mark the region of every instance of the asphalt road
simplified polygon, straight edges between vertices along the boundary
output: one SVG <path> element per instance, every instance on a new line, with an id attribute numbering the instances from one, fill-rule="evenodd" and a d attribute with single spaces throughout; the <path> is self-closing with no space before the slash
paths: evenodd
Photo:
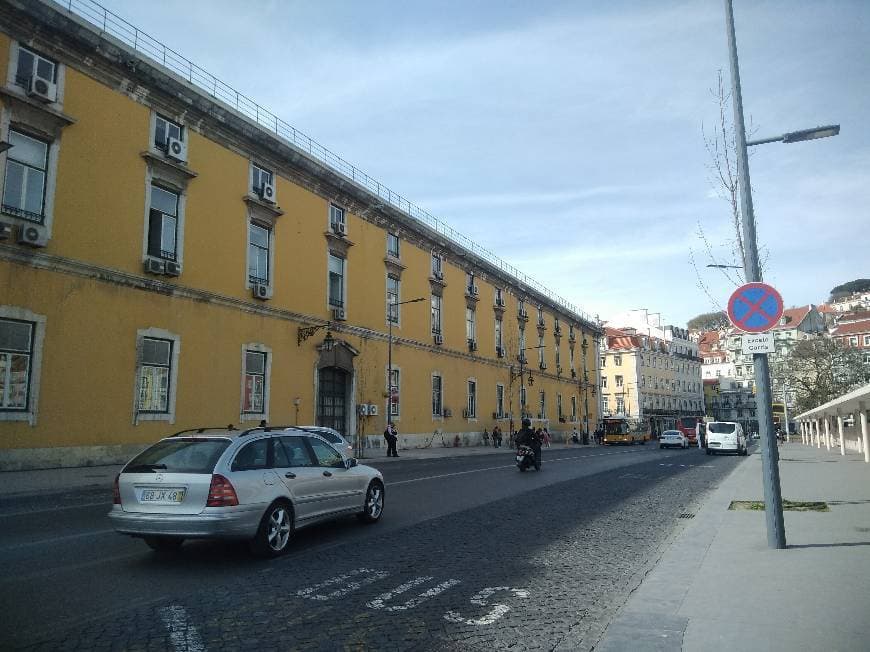
<path id="1" fill-rule="evenodd" d="M 269 562 L 250 558 L 244 545 L 189 541 L 177 554 L 158 556 L 139 541 L 113 533 L 106 517 L 111 501 L 110 489 L 3 501 L 0 508 L 0 648 L 166 650 L 590 650 L 612 615 L 648 570 L 709 489 L 738 464 L 741 458 L 706 456 L 698 449 L 666 451 L 647 447 L 593 447 L 544 451 L 544 470 L 519 473 L 512 463 L 512 452 L 447 459 L 378 462 L 386 481 L 386 510 L 380 523 L 368 527 L 351 518 L 298 532 L 290 554 Z"/>

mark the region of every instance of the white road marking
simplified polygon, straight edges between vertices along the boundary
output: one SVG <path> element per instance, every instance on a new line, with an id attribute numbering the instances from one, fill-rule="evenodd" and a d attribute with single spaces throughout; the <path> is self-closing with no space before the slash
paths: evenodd
<path id="1" fill-rule="evenodd" d="M 410 599 L 403 604 L 388 606 L 384 604 L 395 596 L 403 593 L 418 585 L 426 583 L 434 579 L 430 576 L 426 576 L 416 578 L 399 586 L 391 591 L 381 594 L 373 600 L 366 603 L 366 606 L 373 609 L 384 609 L 387 611 L 402 611 L 413 608 L 417 606 L 426 600 L 439 594 L 455 585 L 460 584 L 460 580 L 451 579 L 441 583 L 416 597 Z"/>
<path id="2" fill-rule="evenodd" d="M 189 624 L 185 608 L 178 605 L 172 605 L 159 610 L 161 618 L 169 631 L 173 647 L 178 652 L 204 652 L 205 648 L 197 630 L 193 625 Z"/>
<path id="3" fill-rule="evenodd" d="M 477 619 L 465 619 L 456 611 L 449 611 L 444 614 L 444 618 L 450 622 L 459 624 L 478 625 L 486 625 L 494 623 L 505 615 L 511 608 L 507 605 L 498 603 L 493 605 L 489 613 Z M 488 598 L 497 591 L 509 591 L 520 598 L 527 598 L 529 594 L 527 590 L 508 587 L 488 587 L 483 589 L 471 598 L 470 602 L 477 606 L 486 606 Z"/>
<path id="4" fill-rule="evenodd" d="M 330 579 L 308 588 L 297 591 L 296 596 L 310 599 L 323 601 L 344 596 L 364 586 L 384 578 L 390 574 L 386 571 L 378 571 L 364 568 L 360 568 Z M 346 583 L 343 587 L 329 593 L 318 593 L 319 590 L 331 585 L 341 583 Z M 347 581 L 358 575 L 366 575 L 362 579 L 354 581 Z"/>

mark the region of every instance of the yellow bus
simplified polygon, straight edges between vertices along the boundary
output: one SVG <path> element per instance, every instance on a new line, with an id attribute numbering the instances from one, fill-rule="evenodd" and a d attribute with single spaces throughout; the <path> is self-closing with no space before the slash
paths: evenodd
<path id="1" fill-rule="evenodd" d="M 650 431 L 646 421 L 631 420 L 624 417 L 612 417 L 603 419 L 604 427 L 604 437 L 603 441 L 604 445 L 620 444 L 633 445 L 637 443 L 644 444 L 651 439 Z"/>

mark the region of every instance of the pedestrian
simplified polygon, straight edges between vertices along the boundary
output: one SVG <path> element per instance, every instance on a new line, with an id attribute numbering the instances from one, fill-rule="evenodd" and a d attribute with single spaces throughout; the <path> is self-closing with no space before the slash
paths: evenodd
<path id="1" fill-rule="evenodd" d="M 543 428 L 541 432 L 542 438 L 542 440 L 547 447 L 550 447 L 551 443 L 551 438 L 547 427 Z"/>
<path id="2" fill-rule="evenodd" d="M 482 436 L 484 446 L 488 446 L 490 437 L 486 427 L 485 426 Z"/>
<path id="3" fill-rule="evenodd" d="M 398 435 L 395 425 L 390 421 L 384 431 L 384 437 L 387 443 L 387 456 L 398 457 L 396 446 Z"/>
<path id="4" fill-rule="evenodd" d="M 580 442 L 579 434 L 576 426 L 574 426 L 572 430 L 571 439 L 571 441 L 575 444 L 579 444 Z"/>
<path id="5" fill-rule="evenodd" d="M 264 419 L 262 419 L 259 423 L 258 427 L 261 428 L 266 428 L 267 426 L 267 421 Z"/>
<path id="6" fill-rule="evenodd" d="M 493 447 L 497 448 L 501 446 L 501 442 L 502 436 L 500 426 L 496 425 L 493 430 L 492 439 Z"/>

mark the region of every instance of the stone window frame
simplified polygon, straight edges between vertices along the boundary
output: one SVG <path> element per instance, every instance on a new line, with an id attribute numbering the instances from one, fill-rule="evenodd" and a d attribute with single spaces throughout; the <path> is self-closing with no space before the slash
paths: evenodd
<path id="1" fill-rule="evenodd" d="M 273 356 L 272 348 L 259 342 L 250 342 L 242 344 L 241 348 L 239 420 L 240 422 L 251 421 L 269 420 L 271 393 L 271 375 Z M 247 352 L 264 354 L 265 358 L 263 411 L 259 412 L 249 412 L 244 409 L 245 400 L 246 364 Z"/>
<path id="2" fill-rule="evenodd" d="M 165 329 L 153 327 L 138 329 L 136 337 L 136 352 L 134 376 L 133 411 L 133 426 L 145 421 L 165 421 L 173 425 L 176 420 L 176 403 L 178 387 L 178 374 L 180 358 L 181 336 Z M 168 340 L 172 342 L 172 347 L 170 363 L 169 393 L 167 411 L 159 413 L 149 412 L 140 412 L 139 407 L 140 385 L 140 375 L 142 364 L 142 354 L 143 342 L 145 338 Z"/>
<path id="3" fill-rule="evenodd" d="M 0 305 L 0 319 L 4 319 L 28 322 L 32 324 L 33 329 L 30 368 L 28 383 L 28 404 L 25 410 L 6 410 L 0 411 L 0 422 L 18 421 L 27 422 L 29 426 L 35 426 L 37 422 L 41 381 L 41 374 L 47 317 L 25 308 L 9 305 Z"/>

